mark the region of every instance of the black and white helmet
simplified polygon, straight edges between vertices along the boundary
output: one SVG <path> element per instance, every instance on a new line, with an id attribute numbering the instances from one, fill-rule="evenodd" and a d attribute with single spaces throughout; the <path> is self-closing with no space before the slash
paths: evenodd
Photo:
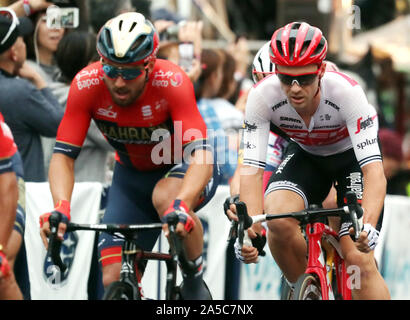
<path id="1" fill-rule="evenodd" d="M 258 74 L 262 74 L 262 77 L 264 77 L 275 72 L 275 66 L 271 61 L 269 55 L 270 45 L 270 41 L 268 41 L 262 46 L 256 54 L 253 61 L 252 66 L 252 78 L 255 84 L 256 83 L 260 80 L 256 75 L 258 72 Z"/>

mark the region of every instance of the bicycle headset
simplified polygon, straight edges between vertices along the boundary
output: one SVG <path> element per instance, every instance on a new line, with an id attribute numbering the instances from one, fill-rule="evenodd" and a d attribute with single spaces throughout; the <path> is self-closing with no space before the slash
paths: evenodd
<path id="1" fill-rule="evenodd" d="M 108 21 L 100 30 L 97 36 L 97 50 L 99 54 L 104 60 L 115 63 L 137 65 L 142 64 L 146 65 L 151 60 L 156 58 L 159 45 L 159 40 L 158 35 L 152 23 L 141 14 L 136 12 L 126 12 Z"/>
<path id="2" fill-rule="evenodd" d="M 310 25 L 304 22 L 292 22 L 274 32 L 271 39 L 271 44 L 269 53 L 271 61 L 275 64 L 285 66 L 303 66 L 313 64 L 321 65 L 326 56 L 327 50 L 327 41 L 319 28 Z"/>

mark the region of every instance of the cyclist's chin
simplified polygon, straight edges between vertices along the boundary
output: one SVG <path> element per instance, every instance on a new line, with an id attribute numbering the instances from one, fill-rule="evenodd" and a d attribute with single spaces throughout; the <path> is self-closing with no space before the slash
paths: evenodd
<path id="1" fill-rule="evenodd" d="M 137 99 L 139 95 L 134 94 L 130 93 L 126 94 L 119 95 L 121 94 L 112 93 L 112 98 L 114 102 L 118 105 L 122 107 L 127 107 L 133 104 Z"/>

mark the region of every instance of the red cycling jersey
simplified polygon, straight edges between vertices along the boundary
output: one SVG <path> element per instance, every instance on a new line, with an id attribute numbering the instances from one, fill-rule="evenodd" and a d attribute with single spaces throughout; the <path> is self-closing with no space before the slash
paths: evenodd
<path id="1" fill-rule="evenodd" d="M 17 147 L 14 141 L 14 139 L 10 129 L 4 121 L 3 115 L 0 112 L 0 174 L 8 171 L 12 171 L 12 163 L 11 159 L 13 155 L 17 152 Z"/>
<path id="2" fill-rule="evenodd" d="M 90 120 L 93 119 L 107 140 L 116 149 L 116 160 L 126 166 L 142 171 L 152 170 L 172 163 L 181 162 L 182 151 L 190 144 L 189 151 L 206 146 L 206 126 L 197 107 L 192 83 L 186 74 L 176 65 L 166 60 L 157 59 L 153 71 L 150 75 L 143 93 L 131 106 L 123 107 L 115 104 L 103 80 L 103 70 L 100 62 L 93 63 L 78 73 L 72 83 L 70 88 L 66 111 L 58 130 L 54 152 L 65 154 L 75 159 L 79 154 L 89 126 Z"/>

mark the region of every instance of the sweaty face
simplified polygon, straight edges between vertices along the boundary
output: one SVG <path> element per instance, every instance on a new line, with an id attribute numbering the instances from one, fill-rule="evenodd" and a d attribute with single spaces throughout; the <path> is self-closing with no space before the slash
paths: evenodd
<path id="1" fill-rule="evenodd" d="M 113 100 L 117 105 L 125 107 L 134 103 L 141 95 L 145 89 L 146 77 L 147 72 L 149 72 L 149 67 L 144 67 L 143 65 L 133 66 L 129 66 L 111 63 L 103 61 L 102 60 L 104 73 L 104 81 L 110 93 Z"/>
<path id="2" fill-rule="evenodd" d="M 319 85 L 319 76 L 322 76 L 324 71 L 321 67 L 319 71 L 317 65 L 311 65 L 300 67 L 295 67 L 281 66 L 277 65 L 277 71 L 278 77 L 281 82 L 281 87 L 287 96 L 289 101 L 293 107 L 297 110 L 305 109 L 310 107 L 314 101 L 313 101 L 318 91 Z"/>

